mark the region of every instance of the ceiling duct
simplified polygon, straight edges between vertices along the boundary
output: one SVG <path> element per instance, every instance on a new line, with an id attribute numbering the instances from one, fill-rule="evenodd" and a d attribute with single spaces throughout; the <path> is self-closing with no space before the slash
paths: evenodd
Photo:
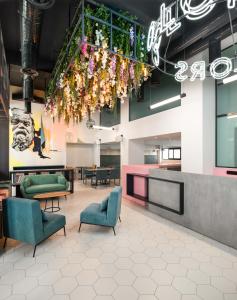
<path id="1" fill-rule="evenodd" d="M 26 112 L 31 113 L 31 102 L 33 99 L 33 83 L 34 77 L 38 76 L 38 72 L 36 70 L 36 65 L 37 55 L 40 37 L 41 24 L 42 14 L 42 9 L 48 9 L 54 4 L 55 0 L 20 0 L 21 28 L 21 61 L 23 77 L 23 98 L 25 102 L 25 108 Z"/>

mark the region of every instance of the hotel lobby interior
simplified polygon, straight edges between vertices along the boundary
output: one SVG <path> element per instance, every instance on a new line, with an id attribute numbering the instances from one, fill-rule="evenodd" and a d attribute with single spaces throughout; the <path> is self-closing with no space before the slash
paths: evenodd
<path id="1" fill-rule="evenodd" d="M 237 0 L 119 0 L 0 0 L 0 300 L 237 300 L 237 21 Z"/>

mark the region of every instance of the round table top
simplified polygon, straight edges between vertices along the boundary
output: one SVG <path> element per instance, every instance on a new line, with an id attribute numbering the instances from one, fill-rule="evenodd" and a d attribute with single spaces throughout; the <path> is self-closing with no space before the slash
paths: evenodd
<path id="1" fill-rule="evenodd" d="M 46 199 L 51 198 L 64 197 L 70 195 L 71 193 L 67 191 L 54 191 L 56 192 L 52 192 L 37 194 L 32 197 L 35 199 Z"/>

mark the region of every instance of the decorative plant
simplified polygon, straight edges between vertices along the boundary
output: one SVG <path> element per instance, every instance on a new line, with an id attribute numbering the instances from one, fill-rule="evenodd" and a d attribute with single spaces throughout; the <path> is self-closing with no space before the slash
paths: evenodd
<path id="1" fill-rule="evenodd" d="M 127 18 L 111 14 L 110 10 L 104 6 L 98 6 L 86 5 L 84 13 L 85 13 L 84 22 L 85 35 L 83 38 L 82 26 L 76 28 L 73 34 L 68 32 L 67 36 L 59 56 L 59 61 L 56 65 L 55 75 L 48 86 L 46 106 L 46 111 L 50 112 L 52 116 L 58 115 L 60 119 L 62 116 L 67 123 L 72 119 L 77 122 L 82 120 L 83 117 L 90 116 L 95 110 L 99 110 L 105 106 L 113 109 L 119 98 L 122 102 L 129 97 L 133 90 L 137 92 L 143 81 L 147 79 L 150 74 L 150 67 L 144 63 L 146 60 L 146 54 L 144 45 L 145 41 L 145 36 L 142 27 L 134 23 L 135 17 L 131 16 L 126 12 L 118 12 Z M 110 20 L 111 16 L 113 24 L 118 27 L 112 29 L 112 36 L 110 36 Z M 70 46 L 67 45 L 70 38 Z M 108 48 L 112 45 L 112 49 Z"/>

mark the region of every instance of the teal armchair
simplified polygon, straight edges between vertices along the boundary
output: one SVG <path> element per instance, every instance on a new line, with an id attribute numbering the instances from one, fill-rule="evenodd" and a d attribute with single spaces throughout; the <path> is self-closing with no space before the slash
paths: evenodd
<path id="1" fill-rule="evenodd" d="M 114 234 L 115 236 L 115 227 L 119 218 L 120 222 L 121 221 L 120 216 L 121 210 L 122 188 L 120 187 L 115 187 L 108 197 L 103 201 L 100 203 L 94 203 L 89 205 L 85 210 L 81 212 L 80 216 L 80 220 L 79 231 L 80 233 L 81 226 L 83 223 L 86 224 L 90 224 L 104 226 L 113 228 Z"/>
<path id="2" fill-rule="evenodd" d="M 65 227 L 66 221 L 65 216 L 56 214 L 49 213 L 45 213 L 41 211 L 39 202 L 36 200 L 32 200 L 21 198 L 17 198 L 11 197 L 3 201 L 3 226 L 5 239 L 4 248 L 6 247 L 7 238 L 18 240 L 33 245 L 34 247 L 33 258 L 35 255 L 36 247 L 43 241 L 58 231 L 63 228 L 64 230 L 64 235 L 66 235 Z"/>
<path id="3" fill-rule="evenodd" d="M 61 191 L 67 191 L 69 187 L 69 183 L 65 178 L 63 175 L 51 174 L 42 174 L 40 175 L 29 175 L 24 177 L 21 183 L 20 188 L 22 196 L 25 198 L 31 199 L 37 194 L 52 192 Z"/>

